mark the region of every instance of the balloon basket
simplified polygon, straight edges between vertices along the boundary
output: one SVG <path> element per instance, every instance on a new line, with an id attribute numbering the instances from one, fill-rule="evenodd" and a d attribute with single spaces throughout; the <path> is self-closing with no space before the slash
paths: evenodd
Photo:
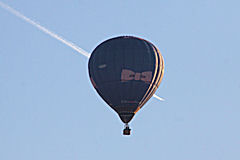
<path id="1" fill-rule="evenodd" d="M 131 131 L 131 130 L 127 124 L 126 123 L 125 129 L 123 131 L 123 135 L 130 135 Z"/>

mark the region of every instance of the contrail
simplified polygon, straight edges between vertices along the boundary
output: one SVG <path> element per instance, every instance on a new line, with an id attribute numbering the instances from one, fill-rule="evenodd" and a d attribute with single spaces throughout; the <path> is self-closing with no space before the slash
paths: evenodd
<path id="1" fill-rule="evenodd" d="M 16 10 L 7 5 L 2 2 L 0 2 L 0 6 L 16 16 L 20 18 L 28 23 L 29 23 L 45 33 L 56 39 L 70 47 L 79 53 L 89 58 L 90 56 L 90 54 L 76 45 L 71 42 L 66 40 L 58 35 L 42 26 L 36 22 L 25 16 Z"/>
<path id="2" fill-rule="evenodd" d="M 165 101 L 166 100 L 160 97 L 155 94 L 154 93 L 153 97 L 161 101 Z"/>
<path id="3" fill-rule="evenodd" d="M 64 44 L 72 48 L 72 49 L 85 56 L 88 58 L 90 57 L 90 54 L 84 50 L 73 43 L 61 37 L 53 32 L 42 26 L 38 23 L 25 16 L 16 10 L 4 3 L 0 1 L 0 6 L 4 9 L 16 16 L 28 23 L 34 26 L 43 32 L 54 38 L 58 40 Z M 161 101 L 165 101 L 164 99 L 154 94 L 153 97 L 154 97 Z"/>

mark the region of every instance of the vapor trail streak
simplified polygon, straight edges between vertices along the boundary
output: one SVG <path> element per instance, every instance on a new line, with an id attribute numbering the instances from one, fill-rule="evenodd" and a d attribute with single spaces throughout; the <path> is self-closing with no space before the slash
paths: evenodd
<path id="1" fill-rule="evenodd" d="M 42 26 L 36 22 L 25 16 L 16 10 L 7 5 L 2 2 L 0 2 L 0 6 L 16 16 L 27 22 L 36 27 L 40 30 L 54 38 L 65 44 L 73 49 L 79 53 L 89 58 L 90 56 L 90 54 L 76 45 L 71 42 L 66 40 L 58 35 Z"/>
<path id="2" fill-rule="evenodd" d="M 160 97 L 155 94 L 154 93 L 153 97 L 161 101 L 165 101 L 166 100 Z"/>
<path id="3" fill-rule="evenodd" d="M 66 40 L 53 32 L 42 26 L 36 22 L 25 16 L 16 10 L 7 5 L 0 1 L 0 6 L 9 12 L 25 21 L 26 22 L 34 26 L 45 33 L 54 38 L 58 40 L 66 45 L 70 47 L 74 50 L 83 55 L 89 58 L 90 56 L 90 54 L 81 48 L 71 42 Z M 164 101 L 164 99 L 154 94 L 153 97 L 154 97 L 161 101 Z"/>

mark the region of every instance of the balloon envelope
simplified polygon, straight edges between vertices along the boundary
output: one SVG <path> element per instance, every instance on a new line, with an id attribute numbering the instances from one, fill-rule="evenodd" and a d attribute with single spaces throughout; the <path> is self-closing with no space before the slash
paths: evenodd
<path id="1" fill-rule="evenodd" d="M 164 71 L 164 62 L 162 56 L 157 48 L 151 43 L 143 39 L 135 37 L 129 36 L 122 36 L 107 40 L 102 43 L 95 48 L 90 57 L 88 65 L 90 79 L 94 87 L 98 93 L 108 105 L 118 113 L 121 119 L 124 123 L 128 123 L 132 119 L 135 114 L 148 100 L 154 94 L 160 83 L 162 79 Z"/>

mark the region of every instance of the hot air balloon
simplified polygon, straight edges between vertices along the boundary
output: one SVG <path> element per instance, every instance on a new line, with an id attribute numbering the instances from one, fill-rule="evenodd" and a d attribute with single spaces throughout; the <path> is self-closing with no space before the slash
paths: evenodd
<path id="1" fill-rule="evenodd" d="M 119 116 L 123 123 L 125 123 L 125 128 L 123 131 L 123 135 L 130 135 L 131 130 L 128 124 L 134 116 L 138 110 L 142 108 L 145 103 L 152 97 L 161 82 L 164 72 L 164 63 L 162 55 L 154 45 L 148 41 L 137 37 L 129 36 L 122 36 L 118 37 L 112 38 L 103 42 L 94 49 L 90 57 L 88 64 L 89 74 L 91 82 L 97 92 L 102 98 Z"/>

